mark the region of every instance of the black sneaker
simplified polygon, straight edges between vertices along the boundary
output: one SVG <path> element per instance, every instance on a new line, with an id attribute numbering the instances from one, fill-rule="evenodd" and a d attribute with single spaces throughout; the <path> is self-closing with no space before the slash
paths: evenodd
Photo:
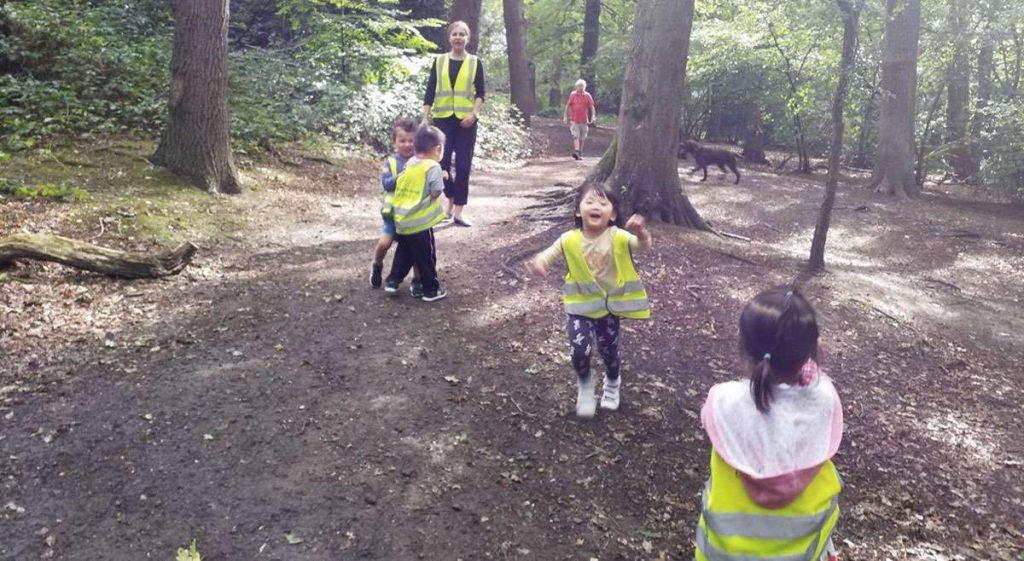
<path id="1" fill-rule="evenodd" d="M 423 289 L 422 283 L 418 280 L 414 279 L 411 283 L 410 288 L 410 293 L 413 298 L 422 298 L 424 294 Z"/>
<path id="2" fill-rule="evenodd" d="M 377 263 L 372 263 L 371 268 L 370 283 L 372 288 L 377 289 L 382 286 L 382 274 L 383 264 Z"/>
<path id="3" fill-rule="evenodd" d="M 448 292 L 446 288 L 440 285 L 437 290 L 432 294 L 424 294 L 421 299 L 425 302 L 434 302 L 445 298 L 448 296 Z"/>
<path id="4" fill-rule="evenodd" d="M 399 283 L 388 280 L 384 284 L 384 291 L 387 295 L 392 296 L 398 296 Z"/>
<path id="5" fill-rule="evenodd" d="M 573 151 L 572 154 L 573 159 L 577 160 L 581 160 L 581 156 L 579 152 L 577 151 Z"/>
<path id="6" fill-rule="evenodd" d="M 464 218 L 458 217 L 454 217 L 452 221 L 456 226 L 465 227 L 471 227 L 473 223 Z"/>

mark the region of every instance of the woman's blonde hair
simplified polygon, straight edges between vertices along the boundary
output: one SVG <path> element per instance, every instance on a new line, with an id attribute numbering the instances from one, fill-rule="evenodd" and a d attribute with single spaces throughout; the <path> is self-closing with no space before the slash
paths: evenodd
<path id="1" fill-rule="evenodd" d="M 471 36 L 471 32 L 470 28 L 467 23 L 461 20 L 457 20 L 450 23 L 447 27 L 446 35 L 450 36 L 454 29 L 459 26 L 464 27 L 468 36 Z"/>

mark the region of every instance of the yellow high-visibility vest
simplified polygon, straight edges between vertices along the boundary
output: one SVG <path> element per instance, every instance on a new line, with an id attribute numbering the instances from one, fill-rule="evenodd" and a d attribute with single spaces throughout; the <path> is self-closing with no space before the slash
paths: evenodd
<path id="1" fill-rule="evenodd" d="M 783 508 L 769 509 L 759 506 L 749 497 L 739 473 L 729 465 L 712 448 L 711 475 L 702 494 L 703 509 L 696 531 L 696 561 L 817 561 L 828 543 L 839 514 L 837 499 L 843 484 L 834 465 L 830 460 L 825 461 L 816 476 L 797 498 Z"/>
<path id="2" fill-rule="evenodd" d="M 578 228 L 561 235 L 561 243 L 568 269 L 563 287 L 563 302 L 567 313 L 597 319 L 610 314 L 631 319 L 648 319 L 651 314 L 646 292 L 635 269 L 629 246 L 630 235 L 622 230 L 617 230 L 613 242 L 613 256 L 617 272 L 617 288 L 607 292 L 598 284 L 583 255 L 581 247 L 582 231 Z"/>
<path id="3" fill-rule="evenodd" d="M 442 118 L 454 116 L 460 119 L 467 117 L 473 110 L 476 96 L 475 81 L 479 59 L 474 55 L 467 54 L 457 74 L 454 86 L 451 82 L 449 70 L 449 54 L 435 56 L 434 71 L 436 76 L 435 96 L 431 111 L 432 118 Z"/>
<path id="4" fill-rule="evenodd" d="M 427 172 L 440 164 L 433 160 L 428 159 L 417 162 L 411 166 L 407 165 L 397 180 L 395 190 L 391 197 L 390 208 L 395 221 L 396 233 L 400 235 L 410 235 L 429 229 L 443 220 L 444 215 L 438 198 L 431 197 L 427 189 Z"/>
<path id="5" fill-rule="evenodd" d="M 389 192 L 385 191 L 382 196 L 381 200 L 382 202 L 381 213 L 383 217 L 389 219 L 393 218 L 393 191 Z M 386 157 L 386 159 L 391 175 L 396 178 L 396 185 L 397 187 L 398 167 L 397 159 L 394 155 Z"/>

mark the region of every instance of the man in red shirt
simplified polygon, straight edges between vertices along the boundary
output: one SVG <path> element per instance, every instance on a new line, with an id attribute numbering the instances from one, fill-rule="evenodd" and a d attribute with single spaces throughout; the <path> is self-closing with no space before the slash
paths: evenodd
<path id="1" fill-rule="evenodd" d="M 582 78 L 576 82 L 574 91 L 570 93 L 563 115 L 563 122 L 570 125 L 570 130 L 574 140 L 574 150 L 571 157 L 580 161 L 588 131 L 588 125 L 593 123 L 596 118 L 596 107 L 592 97 L 586 90 L 586 82 Z"/>

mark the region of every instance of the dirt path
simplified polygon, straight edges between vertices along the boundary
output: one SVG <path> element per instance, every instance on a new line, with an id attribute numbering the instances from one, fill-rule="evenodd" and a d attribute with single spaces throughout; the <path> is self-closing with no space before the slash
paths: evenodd
<path id="1" fill-rule="evenodd" d="M 748 168 L 739 187 L 713 177 L 702 185 L 683 175 L 694 204 L 720 228 L 754 238 L 749 244 L 657 225 L 655 250 L 639 264 L 657 309 L 654 322 L 630 325 L 624 349 L 624 405 L 619 412 L 581 423 L 572 416 L 574 382 L 566 358 L 557 278 L 525 282 L 502 273 L 501 263 L 555 239 L 558 224 L 525 220 L 539 195 L 583 178 L 588 163 L 550 155 L 513 170 L 484 169 L 474 173 L 471 229 L 438 229 L 440 275 L 452 291 L 448 300 L 433 305 L 368 290 L 365 271 L 377 226 L 371 171 L 349 187 L 316 170 L 294 180 L 274 171 L 275 182 L 252 198 L 254 208 L 276 201 L 293 205 L 293 222 L 266 221 L 244 244 L 206 248 L 195 268 L 170 280 L 121 284 L 46 267 L 0 287 L 17 348 L 0 379 L 0 477 L 0 559 L 169 559 L 177 547 L 196 537 L 204 560 L 449 559 L 687 559 L 709 452 L 696 415 L 710 384 L 738 376 L 733 327 L 739 308 L 758 288 L 795 279 L 807 247 L 821 188 L 813 181 Z M 945 194 L 906 204 L 847 188 L 840 197 L 830 248 L 831 272 L 805 285 L 822 315 L 827 363 L 845 402 L 847 432 L 837 463 L 846 481 L 838 540 L 845 559 L 1009 559 L 1024 554 L 1024 439 L 1019 430 L 1024 322 L 1024 219 L 1016 207 L 960 202 Z M 75 310 L 91 313 L 90 320 L 64 326 L 60 318 Z M 62 299 L 44 285 L 57 279 L 71 292 Z M 561 127 L 542 121 L 538 129 L 557 135 Z"/>

